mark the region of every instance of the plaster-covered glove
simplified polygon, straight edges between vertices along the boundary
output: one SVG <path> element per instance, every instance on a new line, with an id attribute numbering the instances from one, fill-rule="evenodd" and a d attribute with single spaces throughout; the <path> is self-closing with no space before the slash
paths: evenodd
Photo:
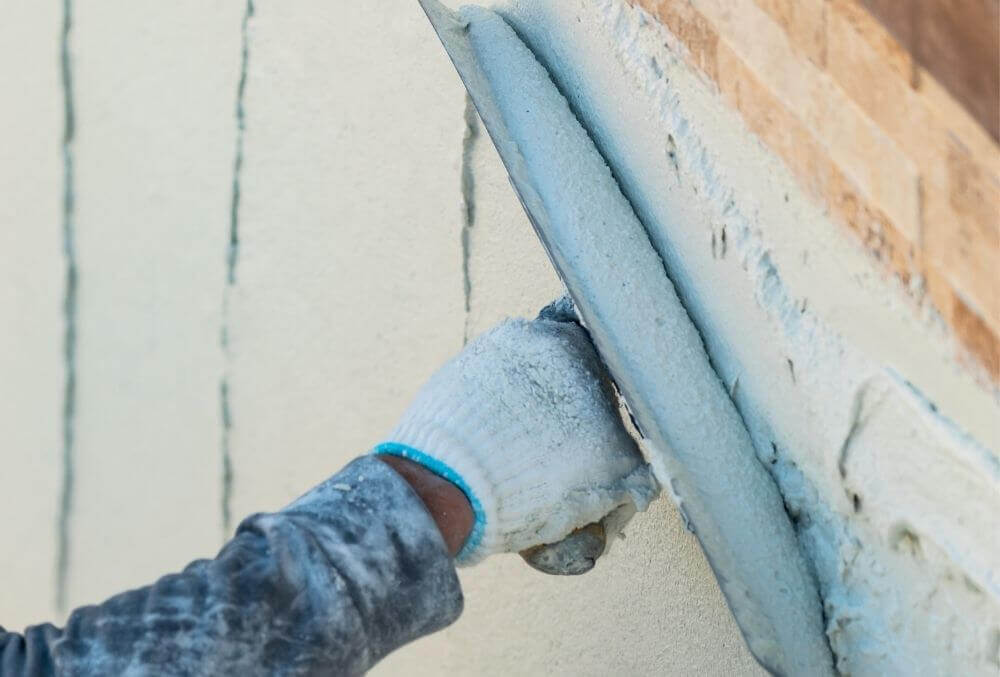
<path id="1" fill-rule="evenodd" d="M 493 553 L 521 551 L 541 544 L 555 543 L 580 527 L 600 520 L 613 511 L 629 514 L 645 508 L 658 489 L 633 440 L 622 426 L 611 386 L 595 351 L 582 328 L 573 323 L 540 319 L 532 321 L 508 320 L 473 341 L 429 379 L 388 439 L 375 448 L 375 453 L 399 455 L 416 462 L 454 483 L 466 494 L 475 514 L 475 525 L 457 557 L 458 564 L 472 564 Z"/>

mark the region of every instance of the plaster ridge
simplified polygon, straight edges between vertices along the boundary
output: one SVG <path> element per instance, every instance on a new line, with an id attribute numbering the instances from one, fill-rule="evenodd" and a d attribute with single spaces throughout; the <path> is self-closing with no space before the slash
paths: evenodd
<path id="1" fill-rule="evenodd" d="M 249 24 L 254 15 L 254 0 L 247 0 L 241 23 L 241 42 L 240 71 L 237 84 L 235 110 L 236 132 L 229 220 L 228 246 L 226 260 L 226 281 L 223 293 L 220 334 L 220 346 L 222 351 L 223 369 L 219 385 L 220 419 L 221 428 L 220 451 L 222 469 L 220 505 L 224 540 L 228 535 L 232 519 L 231 510 L 233 483 L 233 465 L 231 451 L 232 410 L 230 395 L 230 375 L 232 360 L 230 341 L 230 304 L 232 291 L 235 286 L 240 243 L 239 236 L 239 219 L 241 199 L 241 188 L 246 120 L 245 96 L 249 62 Z"/>
<path id="2" fill-rule="evenodd" d="M 74 493 L 74 449 L 75 437 L 78 274 L 76 251 L 73 148 L 75 136 L 75 112 L 72 75 L 72 56 L 70 50 L 70 39 L 72 28 L 72 0 L 63 0 L 63 19 L 61 31 L 60 54 L 61 85 L 64 103 L 64 130 L 62 143 L 63 175 L 62 218 L 63 253 L 65 265 L 65 282 L 63 306 L 64 337 L 63 342 L 63 358 L 65 375 L 61 421 L 62 433 L 62 472 L 57 524 L 57 545 L 55 599 L 56 607 L 61 610 L 66 609 L 71 523 Z"/>
<path id="3" fill-rule="evenodd" d="M 475 224 L 476 213 L 475 192 L 475 179 L 473 165 L 473 153 L 480 133 L 478 115 L 470 96 L 466 92 L 463 117 L 464 121 L 464 130 L 462 142 L 461 171 L 462 225 L 461 234 L 463 287 L 464 308 L 465 314 L 463 333 L 463 346 L 468 342 L 472 287 L 469 265 L 471 252 L 471 231 Z"/>

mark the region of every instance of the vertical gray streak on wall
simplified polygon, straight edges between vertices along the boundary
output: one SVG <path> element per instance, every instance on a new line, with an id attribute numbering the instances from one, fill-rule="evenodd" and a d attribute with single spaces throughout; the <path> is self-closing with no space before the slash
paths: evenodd
<path id="1" fill-rule="evenodd" d="M 57 608 L 61 610 L 65 608 L 67 596 L 67 582 L 69 566 L 70 524 L 74 493 L 74 442 L 76 399 L 76 365 L 78 274 L 74 225 L 73 145 L 75 134 L 75 124 L 70 37 L 72 26 L 72 0 L 63 0 L 63 17 L 60 46 L 60 64 L 64 106 L 64 131 L 62 145 L 63 171 L 62 219 L 63 253 L 65 264 L 65 282 L 63 308 L 64 329 L 63 354 L 65 375 L 62 412 L 62 472 L 57 525 L 57 547 L 55 601 Z"/>
<path id="2" fill-rule="evenodd" d="M 229 238 L 227 260 L 227 282 L 229 286 L 235 285 L 239 246 L 239 227 L 240 181 L 243 162 L 244 133 L 245 129 L 245 114 L 244 97 L 247 79 L 249 57 L 248 36 L 249 23 L 254 13 L 253 0 L 247 0 L 241 26 L 241 54 L 240 73 L 237 86 L 235 115 L 236 119 L 236 141 L 230 212 Z"/>
<path id="3" fill-rule="evenodd" d="M 475 223 L 475 179 L 473 167 L 473 153 L 479 134 L 478 116 L 471 98 L 467 93 L 465 97 L 464 120 L 465 125 L 462 143 L 461 176 L 461 192 L 463 207 L 463 222 L 461 232 L 464 305 L 465 315 L 463 345 L 469 341 L 469 317 L 471 309 L 471 299 L 472 287 L 469 267 L 470 261 L 471 231 Z"/>
<path id="4" fill-rule="evenodd" d="M 224 367 L 224 374 L 220 383 L 219 395 L 220 399 L 221 437 L 221 460 L 222 468 L 221 511 L 223 531 L 223 540 L 227 538 L 231 522 L 231 505 L 233 472 L 230 445 L 230 434 L 232 425 L 231 408 L 229 396 L 229 367 L 227 354 L 227 363 Z M 223 341 L 225 346 L 226 337 L 224 329 Z"/>
<path id="5" fill-rule="evenodd" d="M 232 291 L 235 286 L 240 243 L 239 238 L 239 222 L 241 195 L 241 179 L 244 155 L 244 138 L 246 118 L 245 99 L 249 60 L 249 24 L 254 15 L 254 0 L 247 0 L 241 23 L 241 49 L 239 78 L 237 83 L 235 111 L 236 133 L 230 208 L 229 231 L 226 265 L 226 282 L 223 294 L 220 340 L 224 364 L 219 390 L 221 431 L 220 451 L 222 468 L 221 509 L 224 538 L 228 537 L 231 523 L 231 510 L 233 475 L 231 448 L 232 410 L 230 396 L 230 373 L 232 362 L 230 343 L 230 304 Z"/>

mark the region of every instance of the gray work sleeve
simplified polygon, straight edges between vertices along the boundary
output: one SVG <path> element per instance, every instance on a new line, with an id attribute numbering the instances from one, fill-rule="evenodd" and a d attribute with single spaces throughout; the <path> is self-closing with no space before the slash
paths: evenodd
<path id="1" fill-rule="evenodd" d="M 362 673 L 387 654 L 405 643 L 449 625 L 461 614 L 463 599 L 455 570 L 436 525 L 411 487 L 388 466 L 372 457 L 363 457 L 279 512 L 249 516 L 215 559 L 194 561 L 182 573 L 165 576 L 150 586 L 120 594 L 99 605 L 74 610 L 63 630 L 48 624 L 29 627 L 23 634 L 0 631 L 0 676 L 32 675 L 353 675 Z"/>

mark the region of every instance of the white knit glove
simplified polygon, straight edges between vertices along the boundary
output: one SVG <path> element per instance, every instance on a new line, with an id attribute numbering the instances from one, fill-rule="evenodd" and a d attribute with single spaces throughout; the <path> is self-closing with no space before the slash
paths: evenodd
<path id="1" fill-rule="evenodd" d="M 467 566 L 493 553 L 520 551 L 536 545 L 557 542 L 578 527 L 597 521 L 620 506 L 644 510 L 658 489 L 635 444 L 621 423 L 610 384 L 596 353 L 584 331 L 572 322 L 508 320 L 476 339 L 430 378 L 387 440 L 375 448 L 375 453 L 397 455 L 415 461 L 457 485 L 467 496 L 475 514 L 475 525 L 456 559 Z"/>

